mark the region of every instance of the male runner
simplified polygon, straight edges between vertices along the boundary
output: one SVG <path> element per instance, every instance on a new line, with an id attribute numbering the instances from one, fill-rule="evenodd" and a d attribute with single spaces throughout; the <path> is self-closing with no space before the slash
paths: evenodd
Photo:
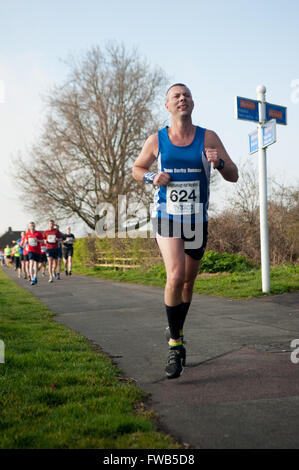
<path id="1" fill-rule="evenodd" d="M 178 83 L 170 87 L 167 92 L 165 107 L 171 115 L 172 123 L 147 139 L 142 150 L 133 167 L 133 177 L 137 180 L 156 185 L 152 215 L 152 220 L 155 236 L 165 264 L 167 276 L 164 297 L 169 329 L 169 352 L 165 370 L 168 379 L 181 376 L 186 357 L 186 352 L 183 342 L 183 327 L 192 297 L 194 281 L 198 273 L 200 261 L 204 253 L 207 240 L 210 167 L 217 169 L 225 180 L 233 182 L 238 181 L 238 170 L 227 153 L 220 139 L 214 131 L 193 125 L 191 117 L 194 105 L 190 90 L 186 85 Z M 149 173 L 149 167 L 158 159 L 158 173 Z"/>
<path id="2" fill-rule="evenodd" d="M 60 280 L 61 265 L 62 257 L 62 245 L 60 240 L 58 243 L 57 255 L 56 272 L 56 280 Z M 58 224 L 54 224 L 54 229 L 55 229 L 59 230 L 59 226 Z"/>
<path id="3" fill-rule="evenodd" d="M 20 247 L 20 258 L 21 268 L 21 272 L 24 277 L 25 273 L 25 268 L 24 255 L 22 243 L 22 239 L 25 234 L 26 233 L 22 231 L 21 233 L 21 237 L 17 240 L 17 242 Z"/>
<path id="4" fill-rule="evenodd" d="M 26 234 L 28 230 L 24 231 L 26 232 L 21 232 L 25 234 L 24 235 L 21 240 L 20 245 L 21 245 L 23 249 L 24 265 L 24 279 L 29 279 L 27 280 L 31 281 L 29 269 L 28 247 L 28 242 L 26 236 Z"/>
<path id="5" fill-rule="evenodd" d="M 66 234 L 63 235 L 63 256 L 65 272 L 66 275 L 71 275 L 72 273 L 72 266 L 73 248 L 73 244 L 75 240 L 75 236 L 71 233 L 71 228 L 69 225 L 66 229 Z"/>
<path id="6" fill-rule="evenodd" d="M 49 282 L 53 282 L 53 279 L 55 275 L 56 264 L 58 255 L 58 242 L 62 240 L 62 235 L 59 230 L 54 228 L 54 220 L 50 219 L 48 225 L 48 230 L 44 231 L 43 236 L 45 240 L 46 244 L 46 252 L 48 260 Z"/>
<path id="7" fill-rule="evenodd" d="M 12 251 L 14 255 L 15 271 L 16 269 L 18 277 L 20 280 L 21 274 L 21 262 L 20 258 L 21 254 L 21 246 L 20 246 L 17 241 L 13 247 Z"/>
<path id="8" fill-rule="evenodd" d="M 28 248 L 29 270 L 31 282 L 31 286 L 37 284 L 37 275 L 38 271 L 39 255 L 40 251 L 39 244 L 43 241 L 43 237 L 40 231 L 36 230 L 34 222 L 29 222 L 29 229 L 25 236 L 25 239 L 28 243 Z"/>
<path id="9" fill-rule="evenodd" d="M 11 266 L 15 268 L 14 269 L 16 272 L 15 264 L 14 253 L 13 246 L 12 244 L 11 251 Z M 11 242 L 14 244 L 15 242 L 16 241 Z"/>
<path id="10" fill-rule="evenodd" d="M 7 267 L 9 267 L 9 265 L 11 262 L 11 251 L 12 251 L 10 246 L 9 245 L 8 243 L 4 249 L 5 263 L 6 268 Z"/>

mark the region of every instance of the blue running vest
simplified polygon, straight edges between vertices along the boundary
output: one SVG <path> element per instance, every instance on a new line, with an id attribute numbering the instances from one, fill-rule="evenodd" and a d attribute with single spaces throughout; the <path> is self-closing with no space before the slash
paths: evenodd
<path id="1" fill-rule="evenodd" d="M 154 198 L 154 202 L 151 215 L 152 218 L 167 218 L 174 221 L 182 221 L 188 219 L 194 221 L 206 222 L 208 218 L 210 170 L 211 166 L 206 157 L 204 151 L 204 144 L 205 128 L 197 126 L 194 139 L 190 145 L 184 146 L 177 146 L 171 143 L 166 126 L 158 132 L 159 149 L 157 159 L 159 172 L 167 172 L 170 176 L 170 183 L 166 186 L 158 186 L 155 191 Z M 198 214 L 200 214 L 200 219 L 198 219 Z"/>

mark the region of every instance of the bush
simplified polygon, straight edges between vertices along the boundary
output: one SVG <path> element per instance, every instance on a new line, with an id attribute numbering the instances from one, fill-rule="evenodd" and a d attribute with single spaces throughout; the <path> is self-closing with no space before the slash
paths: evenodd
<path id="1" fill-rule="evenodd" d="M 86 239 L 84 238 L 80 238 L 82 239 L 76 239 L 75 243 L 74 244 L 74 252 L 73 259 L 74 263 L 81 264 L 79 265 L 85 266 L 88 260 L 88 253 L 86 243 Z"/>
<path id="2" fill-rule="evenodd" d="M 200 273 L 205 272 L 213 273 L 220 272 L 244 272 L 249 271 L 255 266 L 243 256 L 239 255 L 230 254 L 225 252 L 220 254 L 210 250 L 204 253 L 199 270 Z M 148 276 L 152 276 L 158 279 L 166 280 L 166 273 L 164 264 L 159 263 L 154 265 L 149 269 L 145 272 Z"/>
<path id="3" fill-rule="evenodd" d="M 225 252 L 219 253 L 210 250 L 206 251 L 202 259 L 199 272 L 208 272 L 212 273 L 221 272 L 236 272 L 234 271 L 242 272 L 251 270 L 254 266 L 251 262 L 241 255 L 230 254 Z"/>
<path id="4" fill-rule="evenodd" d="M 99 239 L 93 236 L 81 239 L 77 239 L 74 248 L 74 263 L 86 267 L 93 267 L 100 270 L 100 266 L 95 266 L 101 257 L 113 261 L 113 257 L 122 258 L 132 257 L 150 276 L 154 276 L 160 279 L 166 279 L 166 275 L 165 268 L 157 247 L 153 240 L 143 239 L 107 239 L 109 238 Z M 207 250 L 202 259 L 199 272 L 207 272 L 211 273 L 222 272 L 243 272 L 251 270 L 254 266 L 247 258 L 241 255 L 231 254 L 226 252 L 218 253 L 212 250 Z"/>

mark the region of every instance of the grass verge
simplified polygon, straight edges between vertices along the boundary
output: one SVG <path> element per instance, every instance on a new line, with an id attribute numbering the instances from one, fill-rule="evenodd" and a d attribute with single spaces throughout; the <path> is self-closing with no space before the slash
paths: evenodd
<path id="1" fill-rule="evenodd" d="M 120 371 L 107 357 L 94 351 L 87 339 L 52 320 L 53 313 L 30 293 L 18 286 L 0 270 L 0 338 L 5 343 L 5 363 L 0 363 L 0 449 L 31 448 L 114 448 L 128 449 L 181 448 L 171 437 L 157 432 L 153 419 L 153 413 L 142 406 L 143 392 L 134 384 L 123 380 L 119 377 Z"/>
<path id="2" fill-rule="evenodd" d="M 237 299 L 243 299 L 267 295 L 262 292 L 261 285 L 261 272 L 259 268 L 254 268 L 248 271 L 228 273 L 216 273 L 213 275 L 200 274 L 195 281 L 194 292 L 198 293 Z M 103 267 L 93 267 L 87 268 L 75 262 L 73 269 L 74 273 L 107 279 L 125 282 L 164 287 L 166 279 L 165 269 L 162 264 L 155 265 L 148 269 L 142 268 L 126 270 L 128 271 L 115 270 Z M 280 294 L 295 291 L 299 289 L 299 266 L 293 265 L 279 265 L 271 268 L 271 294 Z"/>

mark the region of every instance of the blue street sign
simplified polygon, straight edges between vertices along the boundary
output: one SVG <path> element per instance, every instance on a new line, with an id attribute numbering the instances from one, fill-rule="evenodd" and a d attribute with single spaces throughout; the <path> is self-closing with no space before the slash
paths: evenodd
<path id="1" fill-rule="evenodd" d="M 250 133 L 249 134 L 249 153 L 252 154 L 258 151 L 258 131 L 256 128 L 256 130 Z"/>
<path id="2" fill-rule="evenodd" d="M 264 148 L 276 142 L 276 121 L 277 120 L 273 119 L 272 120 L 266 123 L 262 126 L 262 140 L 263 138 L 262 147 Z M 258 143 L 258 129 L 256 129 L 248 134 L 249 138 L 249 153 L 252 154 L 258 151 L 259 146 Z"/>
<path id="3" fill-rule="evenodd" d="M 259 111 L 258 102 L 257 100 L 253 100 L 237 96 L 235 98 L 235 118 L 245 120 L 259 122 Z"/>
<path id="4" fill-rule="evenodd" d="M 276 121 L 277 120 L 273 119 L 272 120 L 264 124 L 262 129 L 263 139 L 263 148 L 267 147 L 267 146 L 272 144 L 276 142 Z"/>
<path id="5" fill-rule="evenodd" d="M 276 119 L 276 123 L 278 124 L 287 125 L 287 108 L 283 106 L 276 105 L 269 103 L 265 102 L 266 108 L 266 120 L 268 121 L 272 119 Z"/>

